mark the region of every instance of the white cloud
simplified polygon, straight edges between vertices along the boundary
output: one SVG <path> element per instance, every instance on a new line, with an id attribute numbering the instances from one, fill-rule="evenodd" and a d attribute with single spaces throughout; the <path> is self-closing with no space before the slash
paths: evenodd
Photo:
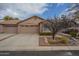
<path id="1" fill-rule="evenodd" d="M 19 14 L 14 11 L 10 9 L 6 9 L 6 12 L 11 15 L 18 16 L 18 15 Z"/>
<path id="2" fill-rule="evenodd" d="M 62 15 L 68 15 L 70 13 L 68 12 L 69 8 L 66 8 L 66 9 L 62 11 L 59 15 L 60 18 Z"/>
<path id="3" fill-rule="evenodd" d="M 56 7 L 58 7 L 64 5 L 64 3 L 58 3 Z"/>
<path id="4" fill-rule="evenodd" d="M 79 11 L 79 4 L 71 4 L 71 6 L 63 11 L 59 14 L 59 17 L 61 17 L 61 15 L 65 15 L 69 17 L 70 18 L 74 18 L 75 15 L 73 14 L 77 11 Z"/>
<path id="5" fill-rule="evenodd" d="M 7 15 L 14 17 L 18 17 L 18 13 L 17 13 L 14 11 L 10 9 L 7 9 L 0 11 L 0 14 L 1 18 L 2 18 Z"/>
<path id="6" fill-rule="evenodd" d="M 38 4 L 34 3 L 18 3 L 14 4 L 0 4 L 0 16 L 2 16 L 2 17 L 6 15 L 10 15 L 10 16 L 22 18 L 33 15 L 43 14 L 44 12 L 48 10 L 47 7 L 48 5 L 47 4 L 43 4 L 37 3 Z"/>
<path id="7" fill-rule="evenodd" d="M 46 4 L 16 4 L 14 5 L 18 8 L 17 9 L 23 10 L 21 11 L 26 11 L 27 13 L 31 13 L 35 14 L 39 13 L 40 14 L 47 10 L 46 6 L 48 5 Z"/>
<path id="8" fill-rule="evenodd" d="M 77 8 L 74 8 L 75 4 L 72 4 L 71 7 L 67 8 L 60 13 L 59 16 L 60 17 L 62 15 L 70 16 L 70 17 L 74 16 L 74 12 L 78 11 L 77 10 Z"/>

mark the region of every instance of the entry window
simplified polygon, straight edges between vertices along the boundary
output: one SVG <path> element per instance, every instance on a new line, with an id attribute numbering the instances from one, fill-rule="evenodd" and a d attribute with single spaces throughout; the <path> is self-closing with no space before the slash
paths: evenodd
<path id="1" fill-rule="evenodd" d="M 43 25 L 43 31 L 46 32 L 50 32 L 50 31 L 47 25 L 45 25 L 47 24 Z"/>

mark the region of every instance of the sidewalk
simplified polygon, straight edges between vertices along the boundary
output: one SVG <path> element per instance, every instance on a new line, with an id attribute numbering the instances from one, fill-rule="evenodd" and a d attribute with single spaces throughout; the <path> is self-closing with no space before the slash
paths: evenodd
<path id="1" fill-rule="evenodd" d="M 62 50 L 67 51 L 70 50 L 68 51 L 73 50 L 79 50 L 79 46 L 55 46 L 45 47 L 47 46 L 36 47 L 30 46 L 32 47 L 26 47 L 22 46 L 24 47 L 21 46 L 19 47 L 14 47 L 16 48 L 10 47 L 3 47 L 1 48 L 0 46 L 0 51 L 61 51 Z"/>

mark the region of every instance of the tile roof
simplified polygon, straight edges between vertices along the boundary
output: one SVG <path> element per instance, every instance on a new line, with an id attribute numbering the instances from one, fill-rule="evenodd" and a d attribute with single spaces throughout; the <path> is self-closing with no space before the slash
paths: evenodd
<path id="1" fill-rule="evenodd" d="M 0 21 L 0 24 L 13 24 L 26 25 L 37 25 L 41 22 L 46 21 L 42 18 L 37 16 L 33 16 L 29 18 L 24 20 L 6 20 Z"/>
<path id="2" fill-rule="evenodd" d="M 1 24 L 16 24 L 20 22 L 20 20 L 5 20 L 1 22 L 0 23 Z"/>
<path id="3" fill-rule="evenodd" d="M 40 22 L 45 21 L 44 19 L 37 16 L 33 16 L 29 18 L 24 20 L 19 24 L 21 25 L 38 25 Z"/>

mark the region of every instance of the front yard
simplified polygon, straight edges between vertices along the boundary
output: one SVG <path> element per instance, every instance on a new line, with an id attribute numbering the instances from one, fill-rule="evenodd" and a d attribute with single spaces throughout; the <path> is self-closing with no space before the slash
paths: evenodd
<path id="1" fill-rule="evenodd" d="M 60 38 L 53 40 L 51 36 L 40 36 L 39 41 L 39 45 L 42 46 L 75 46 L 79 45 L 79 40 L 77 38 L 76 42 L 72 40 L 70 42 L 69 38 L 65 37 Z"/>
<path id="2" fill-rule="evenodd" d="M 52 35 L 48 33 L 48 36 L 47 33 L 44 33 L 40 35 L 40 37 L 39 37 L 39 44 L 40 46 L 78 46 L 79 45 L 79 39 L 78 38 L 76 38 L 76 33 L 73 31 L 72 33 L 69 34 L 66 34 L 66 33 L 58 33 L 58 34 L 56 34 L 55 39 L 52 38 Z M 78 37 L 78 36 L 77 37 Z"/>

